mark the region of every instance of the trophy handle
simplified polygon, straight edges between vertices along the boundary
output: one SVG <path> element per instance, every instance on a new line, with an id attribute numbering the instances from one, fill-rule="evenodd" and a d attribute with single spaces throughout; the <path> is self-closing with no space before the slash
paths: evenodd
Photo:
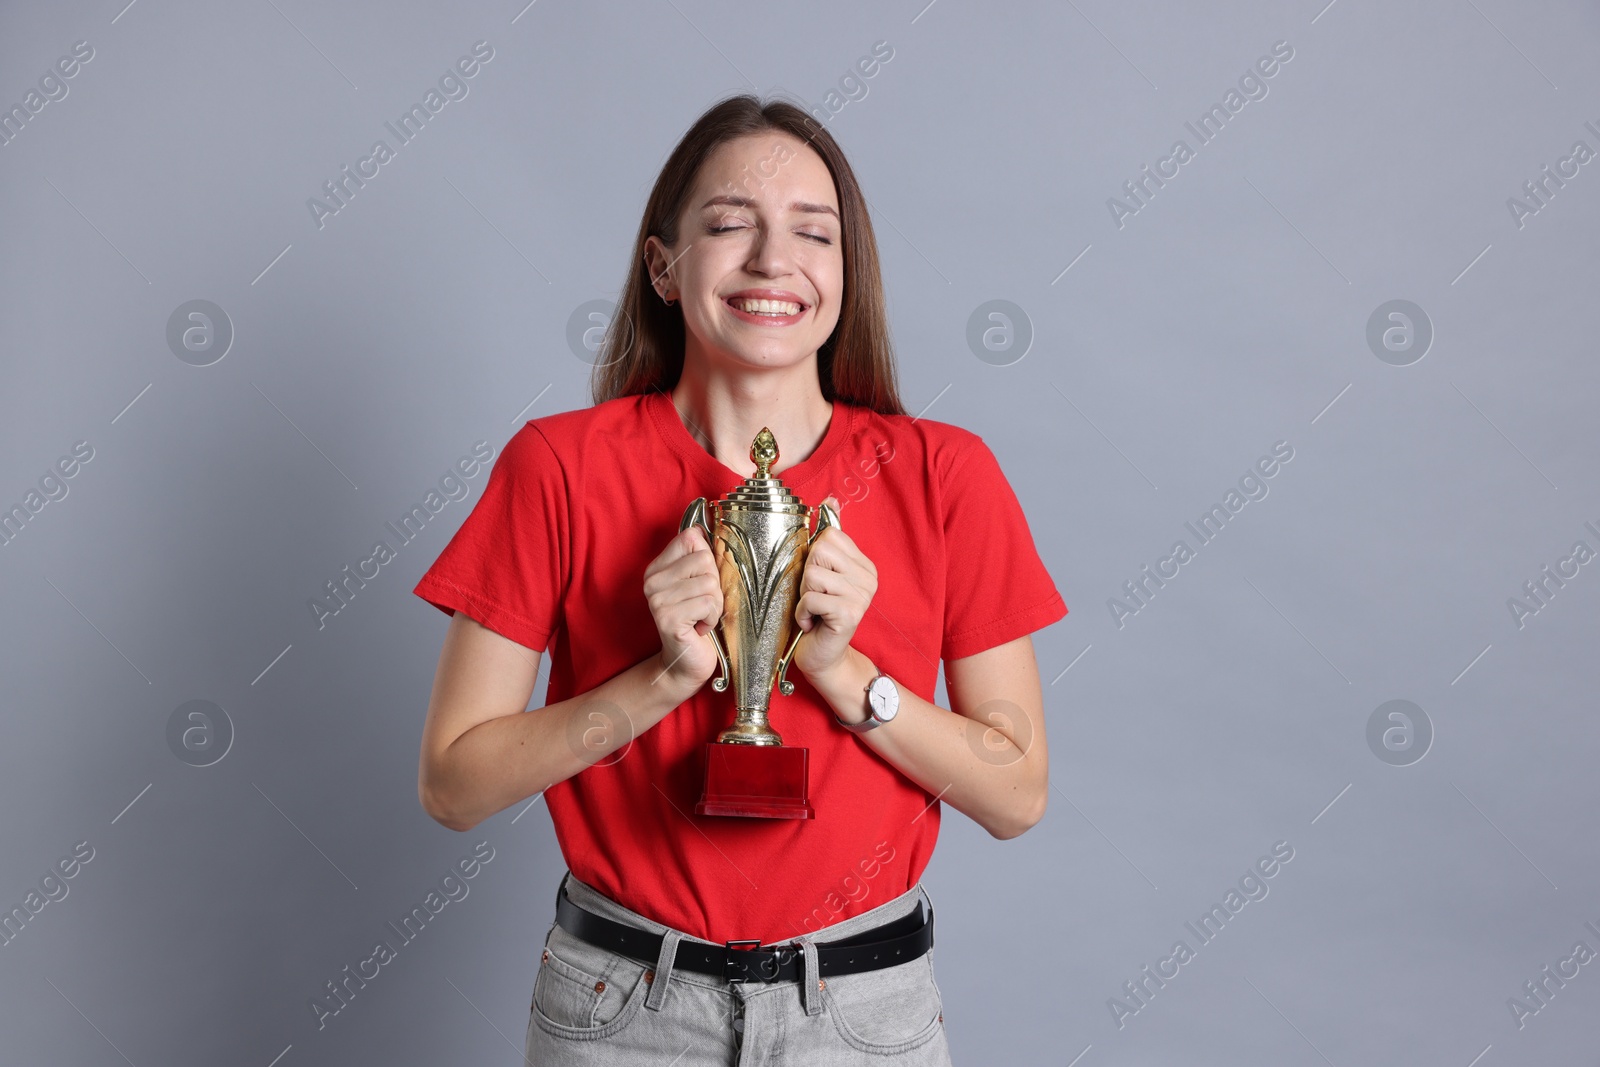
<path id="1" fill-rule="evenodd" d="M 778 690 L 784 695 L 792 695 L 795 683 L 786 679 L 785 675 L 795 649 L 803 633 L 798 627 L 779 663 L 777 675 Z M 837 512 L 827 504 L 818 502 L 816 527 L 807 541 L 808 550 L 822 532 L 829 527 L 842 528 Z"/>
<path id="2" fill-rule="evenodd" d="M 708 523 L 706 498 L 700 496 L 689 504 L 680 522 L 680 533 L 692 526 L 698 525 L 704 533 L 708 547 L 714 547 L 714 536 Z M 730 671 L 729 660 L 715 624 L 706 633 L 717 652 L 721 669 L 721 676 L 712 680 L 712 686 L 715 691 L 722 692 L 726 690 L 729 683 Z"/>

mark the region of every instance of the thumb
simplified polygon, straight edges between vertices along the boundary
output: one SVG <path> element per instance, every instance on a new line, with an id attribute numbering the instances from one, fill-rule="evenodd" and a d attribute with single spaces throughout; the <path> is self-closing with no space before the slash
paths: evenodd
<path id="1" fill-rule="evenodd" d="M 684 530 L 680 531 L 669 541 L 659 557 L 662 564 L 669 564 L 697 549 L 703 545 L 703 536 L 698 533 L 698 526 L 692 526 Z"/>

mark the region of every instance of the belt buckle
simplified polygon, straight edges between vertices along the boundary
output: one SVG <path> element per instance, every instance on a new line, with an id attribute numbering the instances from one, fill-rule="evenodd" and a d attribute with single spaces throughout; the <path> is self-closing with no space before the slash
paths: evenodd
<path id="1" fill-rule="evenodd" d="M 792 954 L 792 950 L 779 949 L 766 952 L 760 951 L 761 939 L 733 939 L 725 942 L 724 950 L 735 950 L 736 946 L 749 946 L 737 948 L 737 952 L 761 952 L 760 956 L 756 957 L 756 969 L 752 972 L 749 962 L 737 958 L 732 951 L 725 952 L 722 978 L 727 981 L 744 980 L 752 978 L 766 982 L 777 981 L 782 963 Z M 739 973 L 733 973 L 736 966 Z"/>

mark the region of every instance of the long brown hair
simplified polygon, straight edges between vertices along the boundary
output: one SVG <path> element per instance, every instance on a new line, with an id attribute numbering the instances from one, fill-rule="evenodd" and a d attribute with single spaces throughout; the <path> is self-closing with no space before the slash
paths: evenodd
<path id="1" fill-rule="evenodd" d="M 844 276 L 840 316 L 832 335 L 818 348 L 818 370 L 823 397 L 868 407 L 882 414 L 907 414 L 898 395 L 895 362 L 887 323 L 878 254 L 865 200 L 848 162 L 832 135 L 801 108 L 779 99 L 765 104 L 751 94 L 728 96 L 708 109 L 685 134 L 664 164 L 647 202 L 621 297 L 598 355 L 591 382 L 594 404 L 629 395 L 670 389 L 682 374 L 686 332 L 680 304 L 667 306 L 652 287 L 645 262 L 646 240 L 653 235 L 669 246 L 677 244 L 679 218 L 703 162 L 720 143 L 771 129 L 789 134 L 816 150 L 832 175 L 840 206 Z"/>

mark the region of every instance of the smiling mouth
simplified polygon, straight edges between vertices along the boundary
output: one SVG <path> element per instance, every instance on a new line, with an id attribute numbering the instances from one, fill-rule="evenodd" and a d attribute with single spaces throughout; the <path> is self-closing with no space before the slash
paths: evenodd
<path id="1" fill-rule="evenodd" d="M 728 298 L 725 302 L 730 306 L 747 314 L 777 317 L 787 317 L 799 314 L 807 306 L 796 302 L 777 300 L 746 298 Z"/>

